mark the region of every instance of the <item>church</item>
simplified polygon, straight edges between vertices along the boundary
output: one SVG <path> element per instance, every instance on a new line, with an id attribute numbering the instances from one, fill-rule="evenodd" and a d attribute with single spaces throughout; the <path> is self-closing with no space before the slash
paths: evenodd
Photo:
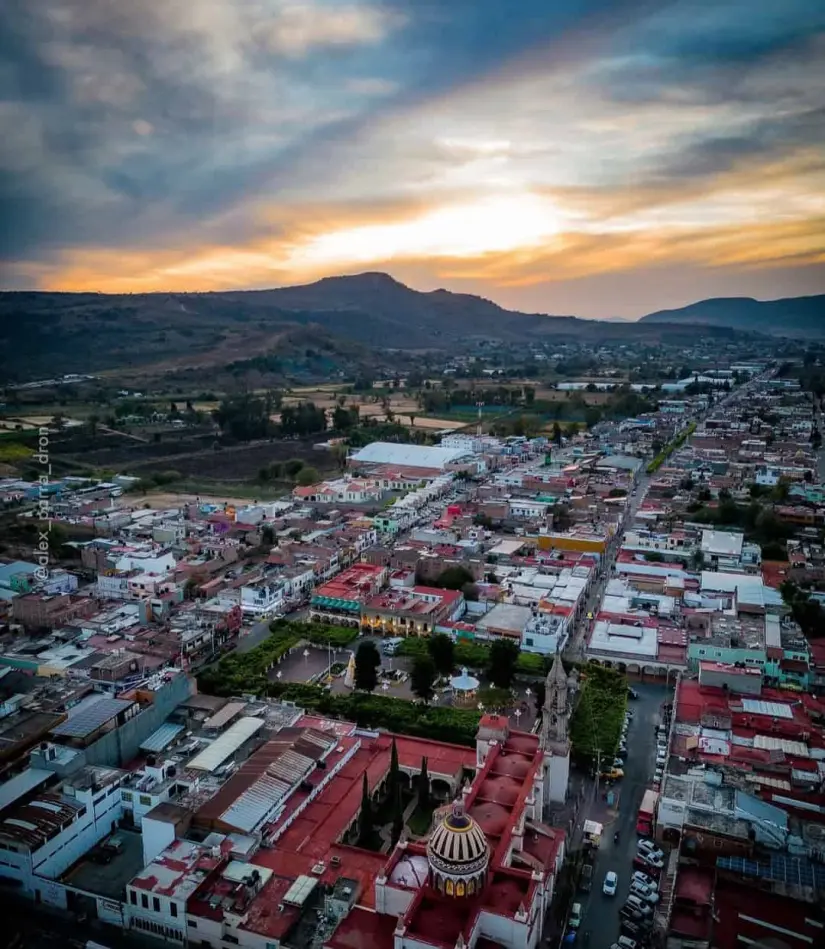
<path id="1" fill-rule="evenodd" d="M 565 801 L 569 773 L 570 745 L 568 735 L 571 693 L 577 686 L 575 675 L 567 677 L 558 655 L 547 678 L 541 732 L 535 735 L 512 729 L 508 717 L 489 714 L 482 717 L 476 741 L 476 776 L 461 789 L 455 801 L 436 811 L 428 838 L 401 837 L 375 881 L 375 907 L 356 906 L 342 920 L 324 944 L 331 949 L 356 949 L 367 946 L 377 949 L 535 949 L 541 942 L 558 875 L 565 857 L 565 832 L 544 823 L 544 813 L 551 804 Z"/>

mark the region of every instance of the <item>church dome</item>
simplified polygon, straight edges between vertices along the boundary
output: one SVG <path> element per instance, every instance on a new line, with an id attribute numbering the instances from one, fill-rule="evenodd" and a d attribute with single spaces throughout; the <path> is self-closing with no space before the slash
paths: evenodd
<path id="1" fill-rule="evenodd" d="M 483 831 L 471 816 L 466 815 L 462 801 L 457 801 L 452 809 L 434 829 L 427 844 L 427 851 L 433 885 L 438 891 L 450 896 L 469 896 L 479 891 L 483 885 L 489 859 L 489 847 Z"/>

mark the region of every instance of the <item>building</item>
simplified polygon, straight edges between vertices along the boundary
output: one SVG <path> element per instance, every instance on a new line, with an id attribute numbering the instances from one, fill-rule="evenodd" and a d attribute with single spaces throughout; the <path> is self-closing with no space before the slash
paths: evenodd
<path id="1" fill-rule="evenodd" d="M 422 586 L 416 586 L 411 588 L 397 588 L 384 592 L 364 602 L 361 612 L 361 624 L 363 629 L 384 634 L 388 633 L 396 636 L 431 635 L 439 624 L 456 621 L 463 615 L 466 605 L 463 594 L 459 591 L 447 590 Z"/>
<path id="2" fill-rule="evenodd" d="M 439 446 L 432 447 L 408 444 L 374 442 L 352 454 L 348 459 L 350 467 L 365 468 L 372 466 L 387 466 L 411 469 L 421 469 L 428 472 L 440 473 L 464 460 L 477 465 L 472 452 L 462 447 L 451 448 Z"/>
<path id="3" fill-rule="evenodd" d="M 310 600 L 310 618 L 314 621 L 327 622 L 341 625 L 360 626 L 363 606 L 386 585 L 388 572 L 386 567 L 365 563 L 358 563 L 341 572 L 338 576 L 316 588 Z"/>

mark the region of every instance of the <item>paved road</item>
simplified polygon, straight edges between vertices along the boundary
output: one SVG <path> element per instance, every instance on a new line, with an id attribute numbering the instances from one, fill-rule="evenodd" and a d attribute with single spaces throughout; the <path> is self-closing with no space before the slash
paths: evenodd
<path id="1" fill-rule="evenodd" d="M 588 612 L 594 614 L 599 610 L 607 583 L 611 576 L 624 535 L 625 530 L 630 526 L 647 492 L 650 478 L 643 467 L 635 491 L 635 496 L 631 496 L 616 533 L 612 540 L 600 565 L 597 579 L 586 602 L 583 613 L 564 652 L 564 657 L 573 660 L 581 660 L 584 655 L 587 637 L 591 622 L 587 617 Z"/>
<path id="2" fill-rule="evenodd" d="M 644 792 L 655 770 L 655 725 L 659 722 L 661 704 L 673 693 L 662 684 L 639 683 L 634 685 L 640 696 L 637 701 L 629 701 L 628 706 L 635 714 L 628 735 L 628 757 L 625 762 L 625 776 L 621 783 L 618 817 L 614 823 L 606 827 L 594 869 L 592 892 L 581 899 L 584 911 L 582 930 L 590 933 L 589 949 L 608 949 L 619 934 L 619 911 L 628 894 L 637 837 L 635 830 L 636 817 Z M 606 872 L 614 870 L 620 878 L 616 897 L 608 897 L 602 894 L 602 886 Z M 614 844 L 613 835 L 618 828 L 621 840 L 618 845 Z"/>

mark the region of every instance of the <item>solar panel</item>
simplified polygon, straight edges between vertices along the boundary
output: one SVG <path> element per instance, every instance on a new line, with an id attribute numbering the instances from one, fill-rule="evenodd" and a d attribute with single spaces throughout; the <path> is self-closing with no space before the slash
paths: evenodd
<path id="1" fill-rule="evenodd" d="M 108 698 L 102 698 L 101 700 L 83 709 L 55 728 L 52 733 L 56 736 L 84 738 L 116 716 L 133 705 L 133 701 Z"/>
<path id="2" fill-rule="evenodd" d="M 768 864 L 736 857 L 717 857 L 717 867 L 721 869 L 784 884 L 791 886 L 825 890 L 825 867 L 802 858 L 782 855 L 772 855 Z"/>

